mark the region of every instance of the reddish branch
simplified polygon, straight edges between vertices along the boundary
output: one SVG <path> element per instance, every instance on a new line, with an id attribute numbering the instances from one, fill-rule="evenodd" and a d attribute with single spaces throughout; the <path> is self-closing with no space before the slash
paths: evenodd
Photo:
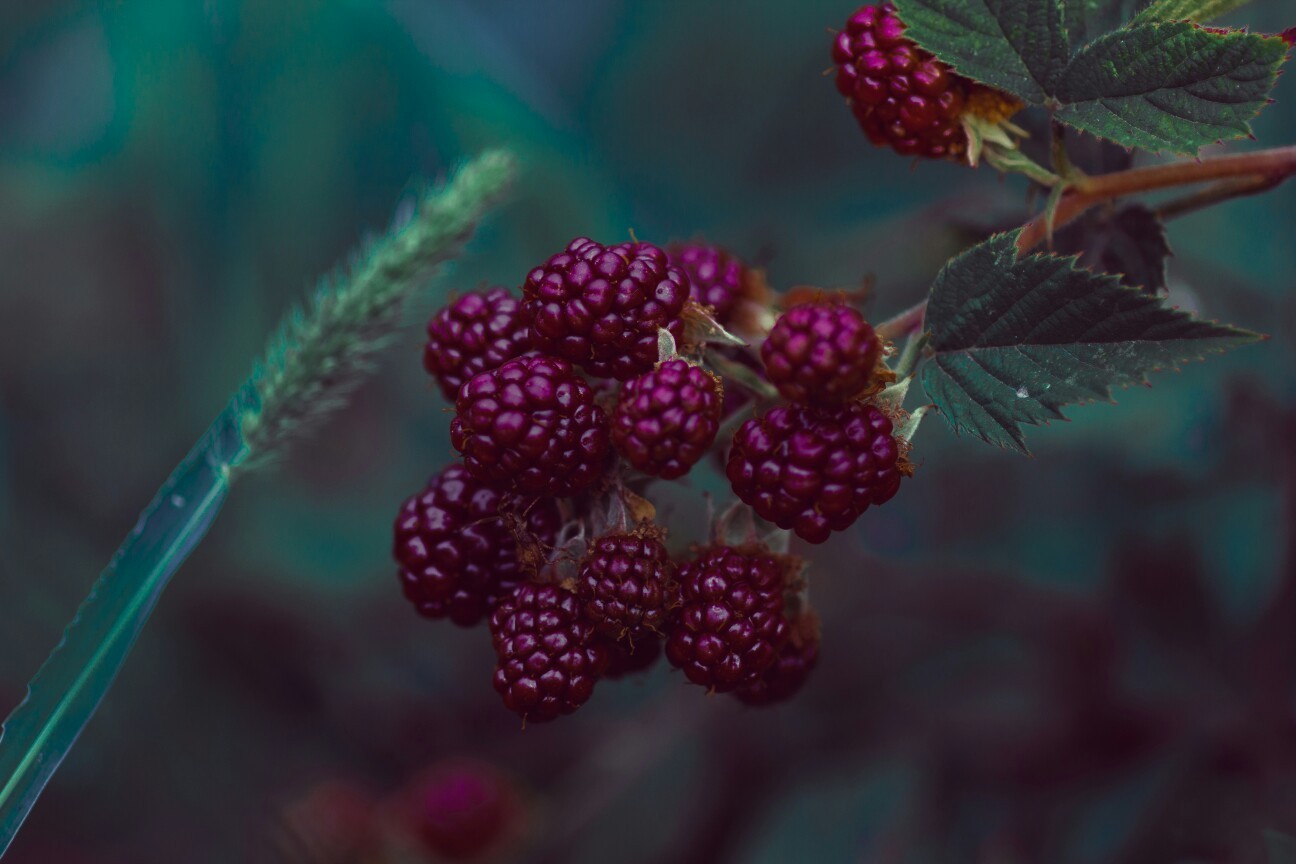
<path id="1" fill-rule="evenodd" d="M 1235 197 L 1271 189 L 1296 174 L 1296 145 L 1255 152 L 1164 164 L 1081 178 L 1073 181 L 1070 190 L 1061 198 L 1053 215 L 1053 230 L 1067 225 L 1095 205 L 1122 197 L 1174 187 L 1216 182 L 1197 193 L 1166 206 L 1165 216 L 1179 215 Z M 926 300 L 878 326 L 878 331 L 892 341 L 921 329 L 926 308 Z M 1043 242 L 1049 232 L 1047 214 L 1041 214 L 1023 226 L 1017 245 L 1019 254 L 1024 254 Z"/>

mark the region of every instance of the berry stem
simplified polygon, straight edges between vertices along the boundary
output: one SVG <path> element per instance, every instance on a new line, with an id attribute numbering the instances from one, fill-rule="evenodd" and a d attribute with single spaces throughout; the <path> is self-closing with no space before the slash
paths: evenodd
<path id="1" fill-rule="evenodd" d="M 1018 238 L 1018 253 L 1025 253 L 1045 240 L 1050 231 L 1064 226 L 1097 204 L 1117 198 L 1172 187 L 1233 178 L 1248 178 L 1258 186 L 1268 184 L 1265 188 L 1272 188 L 1296 173 L 1296 145 L 1193 161 L 1183 161 L 1138 168 L 1101 175 L 1076 177 L 1071 181 L 1070 190 L 1060 199 L 1051 223 L 1046 212 L 1027 224 Z"/>
<path id="2" fill-rule="evenodd" d="M 894 342 L 899 339 L 920 331 L 928 302 L 924 300 L 893 317 L 877 325 L 875 330 L 883 339 Z"/>

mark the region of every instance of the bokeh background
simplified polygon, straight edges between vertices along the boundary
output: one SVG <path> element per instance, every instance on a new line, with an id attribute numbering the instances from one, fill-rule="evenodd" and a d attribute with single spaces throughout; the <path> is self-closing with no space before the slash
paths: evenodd
<path id="1" fill-rule="evenodd" d="M 122 676 L 6 858 L 16 863 L 326 861 L 343 818 L 314 803 L 322 787 L 382 799 L 443 759 L 473 759 L 503 773 L 522 804 L 515 839 L 496 860 L 527 862 L 1261 862 L 1296 826 L 1296 184 L 1172 224 L 1174 302 L 1273 336 L 1270 341 L 1192 366 L 1031 435 L 1031 460 L 956 438 L 935 418 L 916 437 L 919 472 L 896 499 L 814 553 L 813 597 L 825 620 L 824 662 L 794 704 L 760 712 L 705 694 L 662 667 L 642 681 L 602 687 L 588 707 L 558 723 L 521 730 L 491 689 L 488 636 L 418 619 L 400 596 L 389 559 L 390 523 L 400 502 L 449 457 L 446 408 L 421 371 L 414 327 L 349 410 L 275 473 L 247 479 L 161 603 Z M 823 71 L 830 35 L 854 6 L 834 0 L 689 3 L 621 0 L 207 0 L 25 1 L 0 3 L 0 715 L 7 712 L 141 508 L 244 377 L 280 313 L 368 231 L 381 230 L 413 179 L 434 178 L 482 146 L 509 145 L 525 164 L 520 190 L 435 288 L 437 297 L 487 281 L 510 285 L 572 237 L 709 238 L 766 267 L 773 284 L 854 287 L 872 273 L 880 317 L 915 303 L 945 259 L 989 228 L 1025 217 L 1024 184 L 950 164 L 917 164 L 868 146 Z M 1296 142 L 1296 83 L 1287 75 L 1250 141 L 1230 149 Z M 1273 31 L 1296 23 L 1286 0 L 1260 0 L 1233 19 Z M 671 514 L 700 507 L 698 489 L 674 496 Z M 309 855 L 282 837 L 323 830 Z"/>

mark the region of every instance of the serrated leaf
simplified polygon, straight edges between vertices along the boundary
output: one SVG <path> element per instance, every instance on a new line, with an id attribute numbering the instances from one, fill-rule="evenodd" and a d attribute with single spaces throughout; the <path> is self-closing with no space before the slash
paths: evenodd
<path id="1" fill-rule="evenodd" d="M 1066 70 L 1055 96 L 1060 103 L 1055 116 L 1075 127 L 1126 146 L 1178 153 L 1195 153 L 1201 146 L 1220 140 L 1249 135 L 1249 120 L 1263 108 L 1288 49 L 1281 39 L 1237 32 L 1213 33 L 1184 22 L 1133 26 L 1101 37 L 1078 52 Z"/>
<path id="2" fill-rule="evenodd" d="M 1251 0 L 1155 0 L 1148 7 L 1140 12 L 1133 22 L 1137 24 L 1171 21 L 1192 20 L 1202 22 L 1211 20 L 1245 5 Z"/>
<path id="3" fill-rule="evenodd" d="M 908 36 L 961 74 L 1014 95 L 1029 104 L 1048 106 L 1058 120 L 1126 147 L 1186 154 L 1212 142 L 1249 135 L 1249 122 L 1265 105 L 1289 46 L 1279 38 L 1234 31 L 1214 32 L 1185 21 L 1139 23 L 1087 40 L 1091 27 L 1105 26 L 1127 7 L 1107 4 L 1108 0 L 1081 0 L 1094 5 L 1063 13 L 1071 6 L 1054 0 L 895 0 Z"/>
<path id="4" fill-rule="evenodd" d="M 957 257 L 943 268 L 932 287 L 926 318 L 933 354 L 922 367 L 922 385 L 956 432 L 968 431 L 988 442 L 1027 453 L 1022 425 L 1065 419 L 1061 409 L 1064 405 L 1111 399 L 1111 389 L 1145 382 L 1148 374 L 1258 339 L 1254 333 L 1197 319 L 1167 306 L 1144 292 L 1124 286 L 1115 277 L 1095 274 L 1078 266 L 1075 259 L 1043 254 L 1016 257 L 1018 230 L 994 236 Z"/>
<path id="5" fill-rule="evenodd" d="M 1142 288 L 1154 295 L 1163 293 L 1167 287 L 1167 265 L 1171 252 L 1164 224 L 1152 209 L 1142 204 L 1129 204 L 1109 212 L 1095 210 L 1060 233 L 1054 247 L 1059 252 L 1078 255 L 1081 263 L 1092 269 L 1116 275 L 1129 287 Z"/>
<path id="6" fill-rule="evenodd" d="M 1015 95 L 1030 104 L 1042 104 L 1055 87 L 1066 66 L 1069 51 L 1059 5 L 1049 0 L 896 0 L 897 11 L 906 25 L 906 35 L 966 76 Z"/>

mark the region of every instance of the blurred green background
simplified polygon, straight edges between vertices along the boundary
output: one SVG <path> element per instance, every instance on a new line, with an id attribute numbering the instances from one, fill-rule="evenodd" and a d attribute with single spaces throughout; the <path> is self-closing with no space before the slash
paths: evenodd
<path id="1" fill-rule="evenodd" d="M 420 337 L 413 327 L 349 410 L 276 472 L 240 484 L 216 527 L 167 594 L 115 688 L 12 848 L 13 862 L 273 862 L 284 809 L 321 781 L 347 781 L 381 796 L 437 760 L 471 755 L 507 770 L 530 803 L 526 830 L 506 861 L 1262 862 L 1265 829 L 1296 832 L 1296 185 L 1173 223 L 1172 302 L 1274 338 L 1189 368 L 1031 434 L 1032 460 L 956 438 L 935 418 L 917 436 L 918 474 L 894 501 L 814 553 L 813 596 L 825 619 L 825 661 L 793 705 L 759 713 L 704 694 L 661 667 L 643 682 L 607 686 L 575 717 L 522 731 L 491 690 L 487 636 L 417 619 L 401 597 L 388 556 L 397 505 L 449 457 L 446 408 L 420 368 Z M 656 240 L 705 236 L 766 267 L 773 284 L 854 287 L 872 273 L 880 318 L 918 301 L 944 260 L 988 229 L 1027 215 L 1023 183 L 952 164 L 916 164 L 868 146 L 830 82 L 829 34 L 855 7 L 835 0 L 712 2 L 433 0 L 122 0 L 94 3 L 25 0 L 0 4 L 0 715 L 8 711 L 143 505 L 245 376 L 280 314 L 369 231 L 381 231 L 414 179 L 438 177 L 471 152 L 505 144 L 523 159 L 521 188 L 435 288 L 437 297 L 487 281 L 517 287 L 528 269 L 577 235 Z M 1296 143 L 1296 85 L 1288 75 L 1248 141 L 1228 149 Z M 1261 0 L 1233 18 L 1265 31 L 1296 24 L 1286 0 Z M 687 489 L 669 496 L 680 522 L 702 504 Z"/>

